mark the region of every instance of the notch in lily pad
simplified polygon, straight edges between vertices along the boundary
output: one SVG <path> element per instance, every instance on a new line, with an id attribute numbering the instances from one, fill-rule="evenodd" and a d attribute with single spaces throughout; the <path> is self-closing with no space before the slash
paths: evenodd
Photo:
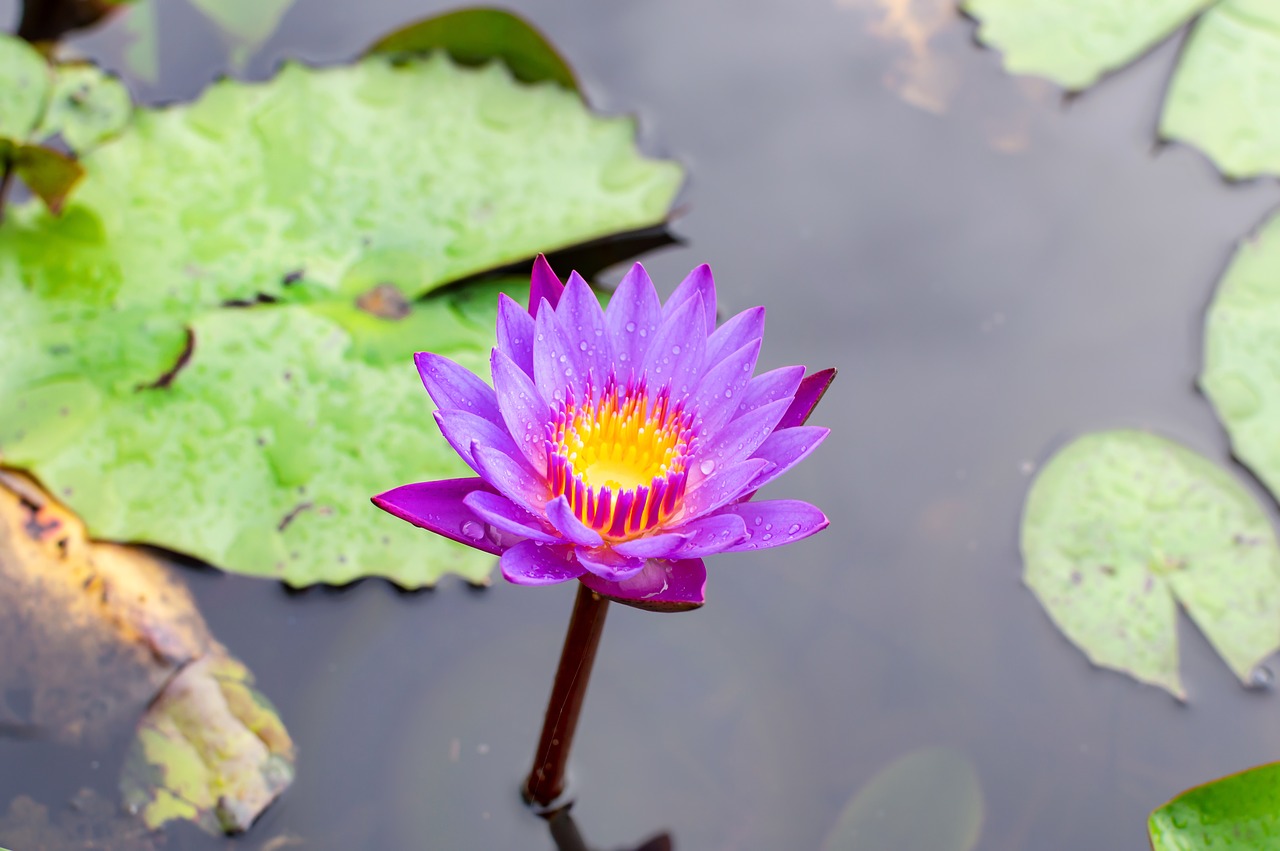
<path id="1" fill-rule="evenodd" d="M 1021 535 L 1025 581 L 1056 625 L 1095 664 L 1125 672 L 1139 681 L 1162 687 L 1180 699 L 1187 697 L 1179 673 L 1176 614 L 1179 603 L 1242 683 L 1253 684 L 1256 666 L 1280 646 L 1280 552 L 1268 518 L 1256 501 L 1226 470 L 1180 445 L 1145 432 L 1122 430 L 1096 433 L 1079 438 L 1055 455 L 1037 478 L 1026 500 Z"/>

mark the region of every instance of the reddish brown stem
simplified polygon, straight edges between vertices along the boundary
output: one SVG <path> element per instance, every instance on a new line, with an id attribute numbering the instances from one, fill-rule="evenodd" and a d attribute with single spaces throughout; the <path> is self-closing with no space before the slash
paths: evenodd
<path id="1" fill-rule="evenodd" d="M 574 735 L 606 617 L 609 602 L 580 583 L 557 670 L 540 739 L 532 768 L 524 786 L 524 796 L 527 802 L 545 808 L 559 802 L 565 787 L 565 771 Z"/>

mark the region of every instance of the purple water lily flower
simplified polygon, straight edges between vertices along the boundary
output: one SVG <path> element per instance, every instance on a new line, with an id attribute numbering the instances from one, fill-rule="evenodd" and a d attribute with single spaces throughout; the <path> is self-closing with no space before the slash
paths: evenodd
<path id="1" fill-rule="evenodd" d="M 663 305 L 644 267 L 637 263 L 622 281 L 605 310 L 576 271 L 563 286 L 541 255 L 534 265 L 528 310 L 500 295 L 496 345 L 491 354 L 492 386 L 444 356 L 421 352 L 414 357 L 426 389 L 438 407 L 434 417 L 448 442 L 478 475 L 470 478 L 408 484 L 372 498 L 377 506 L 416 525 L 500 557 L 503 576 L 517 585 L 542 585 L 578 579 L 598 594 L 645 609 L 678 610 L 702 605 L 706 575 L 702 558 L 710 554 L 766 548 L 798 541 L 828 526 L 827 517 L 813 505 L 795 500 L 751 501 L 756 491 L 808 456 L 830 430 L 803 424 L 835 376 L 832 369 L 805 376 L 804 366 L 785 367 L 753 377 L 763 332 L 764 308 L 750 308 L 716 328 L 716 295 L 710 267 L 698 266 Z"/>

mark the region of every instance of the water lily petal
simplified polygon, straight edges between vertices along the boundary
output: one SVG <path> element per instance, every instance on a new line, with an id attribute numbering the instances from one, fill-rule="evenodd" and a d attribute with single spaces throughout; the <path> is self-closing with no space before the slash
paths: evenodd
<path id="1" fill-rule="evenodd" d="M 543 397 L 549 402 L 568 399 L 572 395 L 576 399 L 582 399 L 586 385 L 589 362 L 579 349 L 576 341 L 570 338 L 553 310 L 544 310 L 539 313 L 535 321 L 534 358 L 534 372 L 535 382 Z"/>
<path id="2" fill-rule="evenodd" d="M 551 268 L 544 255 L 539 254 L 533 263 L 528 311 L 535 319 L 539 311 L 541 301 L 545 299 L 553 310 L 556 307 L 564 288 L 559 279 Z"/>
<path id="3" fill-rule="evenodd" d="M 508 534 L 546 543 L 563 543 L 562 539 L 541 518 L 499 494 L 487 491 L 473 491 L 464 498 L 463 503 L 487 523 Z"/>
<path id="4" fill-rule="evenodd" d="M 516 362 L 499 349 L 491 351 L 491 371 L 501 416 L 513 445 L 517 446 L 517 453 L 523 456 L 541 476 L 547 471 L 546 428 L 551 412 L 551 408 L 527 373 L 520 369 Z"/>
<path id="5" fill-rule="evenodd" d="M 540 545 L 536 541 L 527 540 L 516 545 L 503 553 L 500 565 L 504 578 L 515 584 L 535 586 L 555 584 L 582 576 L 585 568 L 576 560 L 572 547 Z"/>
<path id="6" fill-rule="evenodd" d="M 530 470 L 519 455 L 512 456 L 492 447 L 477 443 L 473 445 L 471 451 L 481 476 L 499 492 L 517 504 L 531 511 L 541 511 L 550 497 L 546 482 Z"/>
<path id="7" fill-rule="evenodd" d="M 479 477 L 406 484 L 372 497 L 373 504 L 385 511 L 414 525 L 480 550 L 498 555 L 518 543 L 520 539 L 497 530 L 487 529 L 485 521 L 466 506 L 464 500 L 470 494 L 478 492 L 493 492 L 492 487 Z"/>
<path id="8" fill-rule="evenodd" d="M 434 411 L 434 416 L 442 434 L 457 453 L 474 471 L 480 472 L 471 452 L 472 444 L 489 446 L 514 457 L 519 455 L 520 451 L 506 429 L 467 411 L 454 409 Z"/>
<path id="9" fill-rule="evenodd" d="M 609 339 L 606 335 L 604 313 L 596 296 L 584 279 L 576 271 L 571 273 L 556 314 L 568 336 L 580 353 L 580 362 L 593 382 L 601 383 L 609 376 L 613 355 Z"/>
<path id="10" fill-rule="evenodd" d="M 813 410 L 828 390 L 836 375 L 836 368 L 828 368 L 806 376 L 794 395 L 794 401 L 791 407 L 779 422 L 779 428 L 787 428 L 804 424 Z"/>
<path id="11" fill-rule="evenodd" d="M 781 399 L 728 422 L 719 431 L 703 440 L 691 458 L 687 482 L 690 488 L 694 487 L 717 469 L 748 459 L 770 435 L 778 421 L 790 404 L 790 400 Z"/>
<path id="12" fill-rule="evenodd" d="M 707 369 L 713 366 L 730 354 L 753 340 L 762 338 L 765 324 L 765 307 L 759 306 L 742 311 L 729 319 L 709 336 L 707 344 L 706 359 Z"/>
<path id="13" fill-rule="evenodd" d="M 603 542 L 602 537 L 594 530 L 587 526 L 574 514 L 566 496 L 559 496 L 547 503 L 546 508 L 547 518 L 556 529 L 566 538 L 575 544 L 590 547 L 599 547 Z"/>
<path id="14" fill-rule="evenodd" d="M 718 508 L 741 497 L 749 491 L 749 485 L 770 463 L 760 459 L 751 459 L 717 470 L 700 482 L 698 486 L 687 493 L 684 502 L 684 514 L 691 519 L 715 512 Z"/>
<path id="15" fill-rule="evenodd" d="M 682 533 L 688 536 L 683 546 L 671 555 L 675 558 L 697 558 L 722 552 L 746 540 L 748 535 L 744 520 L 736 514 L 707 515 L 680 527 Z"/>
<path id="16" fill-rule="evenodd" d="M 804 366 L 787 366 L 764 373 L 751 379 L 742 395 L 742 399 L 735 416 L 742 416 L 763 405 L 785 398 L 789 399 L 794 396 L 804 377 L 805 370 Z"/>
<path id="17" fill-rule="evenodd" d="M 496 424 L 502 423 L 494 391 L 485 382 L 465 368 L 443 356 L 428 352 L 421 352 L 414 355 L 414 361 L 427 392 L 440 409 L 455 409 L 464 410 L 482 417 Z"/>
<path id="18" fill-rule="evenodd" d="M 725 552 L 761 549 L 793 543 L 826 528 L 829 522 L 825 515 L 813 505 L 797 500 L 767 500 L 758 502 L 734 504 L 725 508 L 719 514 L 736 514 L 744 520 L 748 535 L 745 540 L 726 549 Z"/>
<path id="19" fill-rule="evenodd" d="M 769 461 L 771 465 L 761 472 L 751 484 L 751 490 L 757 490 L 785 473 L 809 455 L 826 437 L 830 432 L 830 428 L 811 426 L 798 426 L 784 429 L 776 429 L 757 449 L 753 456 Z"/>
<path id="20" fill-rule="evenodd" d="M 735 350 L 707 373 L 692 395 L 690 408 L 701 420 L 700 427 L 704 433 L 715 433 L 738 412 L 743 393 L 748 385 L 759 354 L 761 340 L 757 339 Z"/>
<path id="21" fill-rule="evenodd" d="M 687 302 L 700 298 L 703 308 L 704 328 L 709 329 L 715 328 L 717 303 L 713 276 L 709 265 L 703 263 L 691 271 L 671 295 L 663 309 L 663 320 L 665 321 L 673 315 Z"/>
<path id="22" fill-rule="evenodd" d="M 523 372 L 532 377 L 533 373 L 533 344 L 535 332 L 535 322 L 529 312 L 504 293 L 499 293 L 497 325 L 497 347 L 510 357 Z"/>
<path id="23" fill-rule="evenodd" d="M 618 285 L 605 312 L 606 327 L 615 357 L 615 372 L 624 383 L 630 370 L 639 372 L 653 336 L 661 322 L 661 305 L 656 289 L 642 265 L 636 262 Z"/>
<path id="24" fill-rule="evenodd" d="M 649 611 L 666 612 L 686 611 L 700 607 L 705 603 L 706 569 L 701 559 L 690 558 L 679 560 L 648 560 L 642 570 L 634 576 L 624 581 L 612 582 L 590 573 L 583 574 L 580 578 L 583 584 L 596 593 L 620 603 Z"/>
<path id="25" fill-rule="evenodd" d="M 611 582 L 620 582 L 630 578 L 641 572 L 646 563 L 642 558 L 624 556 L 615 552 L 608 547 L 594 547 L 578 546 L 575 550 L 575 555 L 588 572 L 596 576 Z"/>
<path id="26" fill-rule="evenodd" d="M 643 362 L 643 369 L 653 387 L 660 387 L 670 380 L 674 396 L 683 396 L 699 384 L 701 378 L 706 345 L 706 335 L 703 302 L 697 293 L 669 315 L 664 312 L 663 320 L 653 338 Z"/>
<path id="27" fill-rule="evenodd" d="M 680 549 L 687 539 L 687 535 L 682 532 L 678 533 L 663 533 L 620 543 L 612 546 L 613 551 L 623 556 L 647 558 L 665 558 Z"/>

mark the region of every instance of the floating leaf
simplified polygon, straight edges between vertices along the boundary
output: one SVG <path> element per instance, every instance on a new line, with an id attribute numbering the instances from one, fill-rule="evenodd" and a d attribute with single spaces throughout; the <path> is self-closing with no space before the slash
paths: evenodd
<path id="1" fill-rule="evenodd" d="M 1264 849 L 1280 847 L 1280 762 L 1248 770 L 1186 791 L 1152 813 L 1148 823 L 1150 841 L 1153 851 L 1197 851 L 1208 848 Z"/>
<path id="2" fill-rule="evenodd" d="M 1175 601 L 1180 603 L 1238 677 L 1249 684 L 1255 665 L 1280 646 L 1280 551 L 1265 513 L 1232 476 L 1208 460 L 1172 442 L 1142 432 L 1116 431 L 1085 435 L 1063 449 L 1042 470 L 1028 495 L 1022 523 L 1021 545 L 1025 563 L 1024 579 L 1062 632 L 1096 664 L 1118 670 L 1184 698 L 1178 668 Z"/>
<path id="3" fill-rule="evenodd" d="M 284 15 L 292 5 L 295 0 L 191 0 L 192 5 L 217 25 L 231 43 L 231 63 L 233 67 L 242 67 L 248 59 L 276 30 Z"/>
<path id="4" fill-rule="evenodd" d="M 129 36 L 123 55 L 125 65 L 136 78 L 153 85 L 159 81 L 159 35 L 156 5 L 159 0 L 136 0 L 126 16 L 122 28 Z"/>
<path id="5" fill-rule="evenodd" d="M 500 58 L 518 79 L 529 83 L 551 81 L 576 92 L 579 86 L 570 66 L 541 33 L 521 17 L 505 10 L 493 8 L 476 8 L 459 10 L 411 24 L 382 38 L 369 49 L 369 54 L 413 55 L 444 49 L 459 64 L 476 66 Z"/>
<path id="6" fill-rule="evenodd" d="M 399 63 L 378 55 L 351 67 L 314 71 L 291 64 L 270 84 L 218 83 L 192 106 L 138 112 L 122 136 L 85 157 L 87 176 L 60 220 L 30 205 L 12 210 L 0 240 L 0 459 L 30 469 L 86 519 L 95 537 L 156 543 L 238 572 L 281 578 L 296 585 L 384 575 L 409 588 L 432 584 L 447 571 L 484 582 L 493 558 L 416 530 L 372 508 L 366 497 L 396 483 L 466 474 L 435 428 L 410 357 L 417 350 L 442 351 L 472 368 L 484 368 L 492 342 L 497 286 L 457 288 L 416 300 L 444 284 L 557 248 L 662 221 L 682 177 L 677 166 L 638 155 L 631 120 L 594 118 L 576 95 L 551 84 L 518 85 L 501 65 L 462 70 L 442 56 Z M 383 316 L 363 309 L 392 291 L 406 310 Z"/>
<path id="7" fill-rule="evenodd" d="M 923 748 L 902 757 L 883 769 L 862 787 L 845 807 L 821 847 L 825 851 L 972 851 L 980 837 L 984 811 L 984 801 L 980 779 L 970 760 L 963 754 L 949 748 Z"/>
<path id="8" fill-rule="evenodd" d="M 39 121 L 44 111 L 52 81 L 52 72 L 44 57 L 24 40 L 0 34 L 0 136 L 24 141 Z"/>
<path id="9" fill-rule="evenodd" d="M 33 194 L 40 198 L 53 214 L 60 212 L 69 194 L 83 176 L 83 170 L 75 160 L 57 151 L 30 144 L 15 144 L 9 140 L 0 138 L 0 161 L 5 162 L 27 186 Z"/>
<path id="10" fill-rule="evenodd" d="M 127 123 L 132 111 L 132 101 L 127 89 L 119 79 L 104 72 L 95 66 L 84 64 L 57 65 L 55 81 L 42 120 L 33 135 L 35 141 L 44 141 L 59 134 L 70 149 L 78 154 L 82 154 L 120 133 Z"/>

